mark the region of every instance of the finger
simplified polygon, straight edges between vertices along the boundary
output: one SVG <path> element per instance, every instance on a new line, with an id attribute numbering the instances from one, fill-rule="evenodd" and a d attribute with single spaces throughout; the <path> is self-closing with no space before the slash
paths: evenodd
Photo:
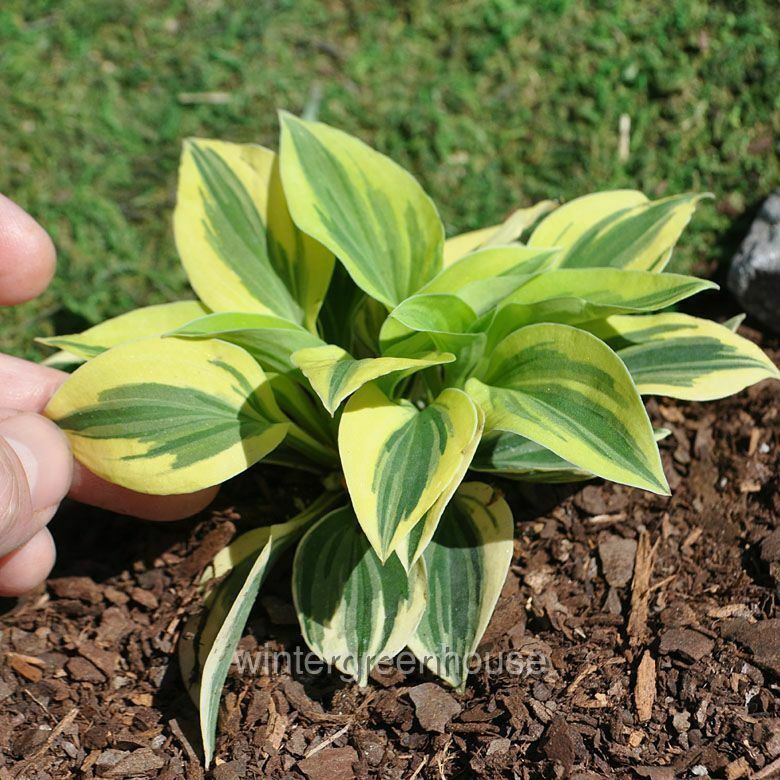
<path id="1" fill-rule="evenodd" d="M 21 547 L 0 559 L 0 596 L 19 596 L 33 589 L 46 579 L 54 565 L 56 556 L 54 541 L 48 529 L 44 527 Z"/>
<path id="2" fill-rule="evenodd" d="M 101 508 L 143 519 L 167 521 L 184 519 L 200 512 L 212 502 L 218 491 L 217 486 L 204 489 L 190 494 L 157 496 L 138 493 L 105 481 L 77 463 L 74 474 L 70 496 L 76 500 Z"/>
<path id="3" fill-rule="evenodd" d="M 21 411 L 42 412 L 53 394 L 68 377 L 66 373 L 6 355 L 0 355 L 0 407 L 11 408 Z"/>
<path id="4" fill-rule="evenodd" d="M 51 421 L 31 413 L 16 414 L 12 412 L 0 410 L 0 556 L 4 556 L 20 547 L 29 540 L 51 519 L 70 486 L 73 467 L 72 457 L 65 436 Z"/>
<path id="5" fill-rule="evenodd" d="M 43 292 L 52 279 L 55 268 L 55 249 L 50 237 L 42 227 L 28 214 L 5 196 L 0 195 L 0 305 L 11 305 L 28 301 Z"/>

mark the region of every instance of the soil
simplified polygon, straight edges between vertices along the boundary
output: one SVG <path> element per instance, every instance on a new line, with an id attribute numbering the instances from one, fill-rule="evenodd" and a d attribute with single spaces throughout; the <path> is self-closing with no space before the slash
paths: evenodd
<path id="1" fill-rule="evenodd" d="M 291 515 L 311 487 L 264 468 L 225 488 L 214 511 L 193 522 L 164 525 L 147 524 L 74 505 L 65 508 L 52 526 L 61 556 L 48 585 L 18 603 L 7 603 L 0 642 L 0 778 L 309 778 L 559 778 L 636 777 L 657 780 L 680 777 L 780 777 L 780 493 L 777 482 L 780 384 L 766 382 L 729 399 L 706 404 L 650 401 L 651 417 L 674 433 L 660 445 L 674 497 L 668 499 L 601 482 L 545 489 L 500 482 L 517 517 L 516 556 L 480 653 L 542 660 L 531 668 L 482 666 L 460 695 L 423 673 L 386 670 L 363 689 L 327 673 L 292 676 L 283 670 L 229 677 L 222 706 L 215 768 L 202 771 L 196 713 L 179 679 L 175 649 L 185 619 L 198 608 L 196 577 L 211 555 L 240 530 Z M 283 561 L 262 593 L 240 648 L 270 652 L 300 647 Z M 763 338 L 763 345 L 778 362 L 780 344 Z M 761 335 L 743 327 L 742 333 L 761 342 Z"/>

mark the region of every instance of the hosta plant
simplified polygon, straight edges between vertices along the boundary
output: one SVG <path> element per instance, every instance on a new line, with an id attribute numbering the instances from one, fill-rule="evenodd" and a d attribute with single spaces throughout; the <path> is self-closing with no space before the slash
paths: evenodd
<path id="1" fill-rule="evenodd" d="M 82 363 L 50 402 L 46 413 L 68 434 L 76 457 L 99 476 L 144 493 L 183 493 L 222 482 L 262 461 L 309 472 L 324 495 L 297 517 L 247 532 L 218 554 L 202 578 L 206 611 L 192 622 L 181 655 L 187 683 L 199 705 L 207 762 L 212 758 L 219 698 L 231 659 L 258 591 L 280 553 L 297 544 L 292 569 L 294 599 L 304 639 L 320 657 L 364 684 L 376 663 L 408 646 L 426 667 L 452 685 L 461 688 L 500 591 L 512 556 L 513 521 L 509 506 L 490 482 L 493 473 L 530 481 L 571 481 L 597 476 L 660 494 L 669 493 L 653 430 L 641 397 L 653 393 L 692 401 L 720 398 L 779 372 L 760 350 L 729 327 L 665 309 L 715 284 L 665 270 L 675 244 L 702 196 L 676 195 L 653 201 L 636 191 L 598 192 L 557 207 L 551 200 L 513 213 L 504 223 L 447 239 L 436 207 L 413 177 L 391 160 L 337 129 L 282 113 L 280 153 L 258 146 L 197 139 L 185 142 L 173 225 L 179 254 L 198 299 L 139 309 L 78 334 L 44 340 L 61 349 L 58 359 Z"/>

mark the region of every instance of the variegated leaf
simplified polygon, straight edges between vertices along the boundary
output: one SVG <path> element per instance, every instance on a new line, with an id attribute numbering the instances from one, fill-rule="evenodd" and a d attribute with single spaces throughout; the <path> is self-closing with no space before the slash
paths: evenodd
<path id="1" fill-rule="evenodd" d="M 470 662 L 488 625 L 505 580 L 513 554 L 513 519 L 509 505 L 485 483 L 472 482 L 462 484 L 445 511 L 434 535 L 423 556 L 427 568 L 428 596 L 426 608 L 414 634 L 408 645 L 417 658 L 432 672 L 453 686 L 462 689 L 465 685 Z"/>
<path id="2" fill-rule="evenodd" d="M 490 247 L 503 245 L 518 240 L 524 231 L 533 225 L 545 214 L 556 208 L 557 204 L 553 201 L 546 200 L 538 203 L 531 207 L 520 209 L 512 213 L 503 223 L 457 235 L 446 240 L 444 246 L 444 268 L 448 267 L 467 254 L 482 247 Z"/>
<path id="3" fill-rule="evenodd" d="M 242 535 L 217 555 L 201 580 L 202 585 L 215 577 L 230 575 L 207 597 L 205 610 L 189 622 L 180 640 L 178 652 L 182 677 L 190 695 L 200 712 L 200 723 L 206 767 L 210 765 L 214 752 L 219 703 L 226 678 L 245 625 L 262 583 L 279 556 L 317 519 L 322 516 L 324 507 L 333 503 L 333 497 L 328 495 L 329 502 L 320 501 L 290 521 L 259 528 Z"/>
<path id="4" fill-rule="evenodd" d="M 597 335 L 611 344 L 627 367 L 640 393 L 666 396 L 687 400 L 706 401 L 728 396 L 764 379 L 780 377 L 779 371 L 758 346 L 723 326 L 711 321 L 676 313 L 644 316 L 616 316 L 588 327 Z"/>
<path id="5" fill-rule="evenodd" d="M 216 484 L 244 470 L 273 450 L 284 438 L 290 427 L 277 405 L 264 372 L 245 351 L 234 345 L 218 341 L 190 342 L 172 339 L 154 338 L 121 345 L 103 353 L 79 368 L 58 390 L 45 411 L 66 433 L 76 458 L 96 474 L 112 482 L 144 493 L 163 494 L 185 493 Z"/>
<path id="6" fill-rule="evenodd" d="M 470 466 L 472 470 L 501 476 L 520 481 L 547 483 L 568 483 L 591 479 L 594 475 L 586 470 L 578 468 L 546 448 L 520 435 L 504 431 L 494 431 L 482 439 Z M 653 434 L 656 442 L 666 438 L 671 432 L 667 429 L 654 427 Z"/>
<path id="7" fill-rule="evenodd" d="M 297 550 L 293 566 L 293 596 L 303 636 L 307 643 L 323 660 L 355 678 L 360 685 L 367 685 L 369 672 L 379 662 L 398 653 L 417 626 L 426 602 L 425 567 L 419 561 L 408 575 L 395 555 L 382 563 L 363 534 L 352 510 L 345 507 L 330 513 L 307 532 Z"/>
<path id="8" fill-rule="evenodd" d="M 691 194 L 677 195 L 650 202 L 640 191 L 618 190 L 587 195 L 565 204 L 543 220 L 533 232 L 528 242 L 529 246 L 556 247 L 564 250 L 558 259 L 560 267 L 585 268 L 605 266 L 659 272 L 668 264 L 673 248 L 702 198 L 707 196 Z"/>
<path id="9" fill-rule="evenodd" d="M 414 358 L 382 357 L 356 360 L 344 350 L 334 344 L 297 351 L 292 357 L 293 363 L 298 366 L 308 380 L 329 413 L 333 415 L 343 401 L 367 383 L 381 378 L 393 373 L 409 374 L 433 366 L 455 361 L 455 356 L 449 353 L 430 353 Z"/>
<path id="10" fill-rule="evenodd" d="M 486 429 L 514 432 L 537 442 L 578 467 L 608 479 L 663 494 L 669 493 L 649 419 L 631 377 L 620 359 L 601 340 L 582 330 L 560 324 L 536 324 L 520 329 L 500 342 L 490 356 L 489 364 L 479 377 L 466 382 L 466 390 L 487 415 Z"/>
<path id="11" fill-rule="evenodd" d="M 556 250 L 517 246 L 498 246 L 482 248 L 465 255 L 444 269 L 421 289 L 420 293 L 456 293 L 474 282 L 489 280 L 493 281 L 498 277 L 509 275 L 522 275 L 539 273 L 550 267 L 558 254 Z"/>
<path id="12" fill-rule="evenodd" d="M 320 241 L 338 257 L 360 288 L 390 308 L 418 290 L 440 270 L 442 261 L 443 229 L 434 204 L 411 175 L 395 163 L 352 136 L 321 123 L 304 121 L 282 111 L 281 158 L 282 177 L 286 192 L 296 194 L 290 200 L 291 213 L 299 228 Z"/>
<path id="13" fill-rule="evenodd" d="M 193 339 L 204 339 L 215 338 L 235 344 L 246 350 L 260 365 L 263 369 L 280 373 L 297 372 L 290 358 L 291 354 L 301 349 L 325 345 L 321 339 L 301 326 L 277 316 L 265 314 L 237 313 L 223 312 L 208 315 L 188 322 L 166 334 L 180 338 Z"/>
<path id="14" fill-rule="evenodd" d="M 207 309 L 201 303 L 194 301 L 180 301 L 173 303 L 154 305 L 131 311 L 101 323 L 80 333 L 47 338 L 35 339 L 40 343 L 63 350 L 78 361 L 90 359 L 117 345 L 163 334 L 207 313 Z"/>
<path id="15" fill-rule="evenodd" d="M 292 223 L 280 181 L 276 154 L 260 146 L 191 138 L 185 142 L 180 165 L 177 203 L 174 215 L 174 230 L 178 251 L 191 283 L 201 300 L 214 311 L 237 311 L 273 314 L 313 329 L 335 262 L 333 256 L 314 240 L 300 232 Z"/>
<path id="16" fill-rule="evenodd" d="M 339 430 L 339 448 L 346 481 L 357 517 L 365 533 L 381 560 L 385 561 L 450 484 L 462 467 L 463 454 L 472 442 L 479 423 L 478 410 L 464 392 L 451 388 L 444 390 L 434 402 L 421 411 L 410 404 L 394 404 L 373 384 L 367 384 L 350 398 L 343 413 Z"/>
<path id="17" fill-rule="evenodd" d="M 479 418 L 477 428 L 471 442 L 464 450 L 460 467 L 454 475 L 450 483 L 423 517 L 401 541 L 396 552 L 407 572 L 411 570 L 412 566 L 417 562 L 430 542 L 438 526 L 441 516 L 471 465 L 474 456 L 483 434 L 485 420 L 483 412 L 478 408 Z"/>
<path id="18" fill-rule="evenodd" d="M 518 328 L 534 322 L 560 322 L 568 324 L 577 324 L 619 313 L 652 311 L 665 308 L 699 292 L 718 287 L 715 283 L 685 275 L 606 268 L 560 269 L 536 275 L 526 281 L 508 296 L 488 322 L 489 348 Z"/>

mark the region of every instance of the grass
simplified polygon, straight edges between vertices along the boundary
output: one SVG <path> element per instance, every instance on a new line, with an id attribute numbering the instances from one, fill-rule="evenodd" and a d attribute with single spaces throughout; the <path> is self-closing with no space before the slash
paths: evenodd
<path id="1" fill-rule="evenodd" d="M 458 3 L 288 0 L 248 2 L 212 0 L 5 0 L 0 10 L 0 189 L 33 213 L 53 234 L 61 262 L 54 286 L 37 302 L 0 313 L 0 350 L 35 356 L 33 336 L 76 330 L 133 307 L 181 297 L 188 287 L 175 255 L 170 226 L 180 143 L 191 135 L 275 144 L 277 107 L 299 112 L 316 104 L 321 118 L 365 139 L 412 170 L 438 203 L 449 234 L 495 221 L 513 207 L 548 197 L 567 199 L 597 189 L 634 186 L 653 196 L 691 190 L 712 190 L 717 199 L 702 206 L 675 257 L 675 268 L 709 267 L 729 256 L 755 207 L 780 181 L 777 150 L 780 127 L 780 53 L 776 41 L 780 9 L 774 0 L 647 0 L 580 3 L 573 0 L 462 0 Z M 623 113 L 631 119 L 630 154 L 624 161 L 618 156 L 618 126 Z"/>

